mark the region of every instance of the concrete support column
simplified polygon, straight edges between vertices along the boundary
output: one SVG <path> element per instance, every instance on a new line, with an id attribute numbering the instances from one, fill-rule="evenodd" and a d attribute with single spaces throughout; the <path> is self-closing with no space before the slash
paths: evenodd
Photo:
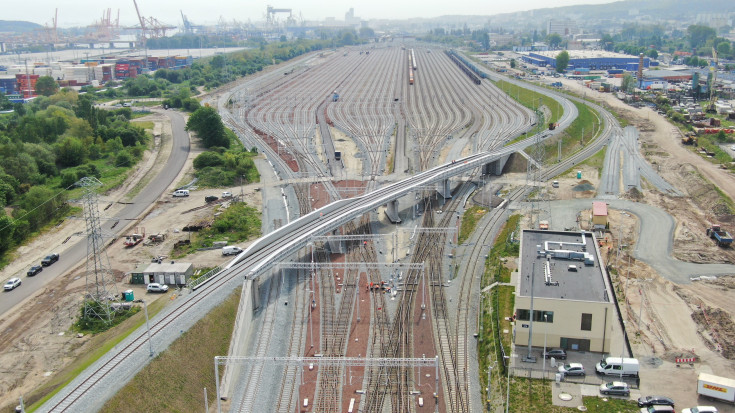
<path id="1" fill-rule="evenodd" d="M 447 178 L 437 183 L 437 192 L 446 199 L 452 198 L 450 180 Z"/>
<path id="2" fill-rule="evenodd" d="M 398 199 L 388 202 L 386 210 L 386 214 L 389 219 L 392 223 L 399 223 L 402 221 L 401 220 L 398 213 Z"/>

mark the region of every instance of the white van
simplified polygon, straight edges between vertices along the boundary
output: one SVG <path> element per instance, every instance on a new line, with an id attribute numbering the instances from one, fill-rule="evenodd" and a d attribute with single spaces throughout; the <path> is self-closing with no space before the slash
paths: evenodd
<path id="1" fill-rule="evenodd" d="M 232 255 L 236 255 L 242 252 L 242 249 L 236 246 L 226 246 L 222 248 L 222 255 L 225 256 Z"/>
<path id="2" fill-rule="evenodd" d="M 189 190 L 181 189 L 180 190 L 176 190 L 173 194 L 174 197 L 188 197 L 189 195 Z"/>
<path id="3" fill-rule="evenodd" d="M 611 375 L 638 376 L 639 372 L 639 360 L 633 358 L 608 357 L 600 361 L 596 366 L 596 372 L 605 375 Z"/>

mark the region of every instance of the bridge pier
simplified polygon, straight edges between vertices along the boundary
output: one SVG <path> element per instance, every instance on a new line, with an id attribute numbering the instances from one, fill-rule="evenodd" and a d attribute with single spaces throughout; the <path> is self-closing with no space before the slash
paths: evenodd
<path id="1" fill-rule="evenodd" d="M 398 213 L 398 201 L 397 199 L 387 203 L 386 214 L 386 215 L 393 224 L 402 222 Z"/>
<path id="2" fill-rule="evenodd" d="M 482 169 L 482 173 L 486 175 L 492 174 L 497 176 L 502 175 L 502 172 L 510 156 L 511 155 L 507 155 L 487 164 L 483 165 Z"/>
<path id="3" fill-rule="evenodd" d="M 346 252 L 345 243 L 345 241 L 342 241 L 330 239 L 328 241 L 328 246 L 331 252 L 334 253 L 342 253 Z M 331 235 L 337 235 L 337 229 L 336 229 L 332 231 L 331 230 Z"/>
<path id="4" fill-rule="evenodd" d="M 437 192 L 446 199 L 448 199 L 452 198 L 451 191 L 450 180 L 447 178 L 437 183 Z"/>

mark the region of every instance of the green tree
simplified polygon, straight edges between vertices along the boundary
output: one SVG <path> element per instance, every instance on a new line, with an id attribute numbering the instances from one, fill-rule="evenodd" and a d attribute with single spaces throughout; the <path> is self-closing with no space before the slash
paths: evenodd
<path id="1" fill-rule="evenodd" d="M 41 76 L 37 79 L 36 86 L 36 92 L 41 95 L 46 96 L 50 96 L 54 94 L 58 91 L 59 87 L 55 80 L 49 76 Z"/>
<path id="2" fill-rule="evenodd" d="M 635 85 L 635 79 L 631 74 L 627 73 L 625 75 L 624 73 L 621 83 L 621 90 L 625 92 L 626 93 L 632 93 L 634 89 Z"/>
<path id="3" fill-rule="evenodd" d="M 558 54 L 556 58 L 556 71 L 559 73 L 563 73 L 566 69 L 569 63 L 570 57 L 567 51 L 565 50 L 564 50 Z"/>
<path id="4" fill-rule="evenodd" d="M 87 147 L 82 141 L 74 137 L 69 136 L 62 139 L 55 147 L 58 161 L 60 165 L 68 167 L 82 164 L 87 156 Z"/>
<path id="5" fill-rule="evenodd" d="M 516 68 L 516 63 L 515 59 L 511 59 L 510 62 L 510 67 L 512 68 Z"/>
<path id="6" fill-rule="evenodd" d="M 729 55 L 731 50 L 731 47 L 729 42 L 725 41 L 726 42 L 720 42 L 717 46 L 716 48 L 718 55 L 723 56 Z"/>
<path id="7" fill-rule="evenodd" d="M 557 47 L 562 43 L 562 39 L 560 35 L 557 33 L 550 33 L 546 38 L 547 41 L 552 48 L 556 48 Z"/>
<path id="8" fill-rule="evenodd" d="M 195 132 L 202 141 L 203 145 L 208 148 L 215 146 L 229 148 L 230 142 L 225 133 L 225 129 L 220 116 L 214 108 L 206 106 L 198 109 L 192 114 L 187 122 L 187 129 Z"/>
<path id="9" fill-rule="evenodd" d="M 375 37 L 375 33 L 373 29 L 368 27 L 363 27 L 359 29 L 359 34 L 360 38 L 366 39 L 369 38 L 373 38 Z"/>
<path id="10" fill-rule="evenodd" d="M 687 29 L 688 38 L 692 48 L 698 48 L 702 46 L 710 39 L 716 37 L 716 32 L 713 28 L 703 25 L 690 25 Z"/>

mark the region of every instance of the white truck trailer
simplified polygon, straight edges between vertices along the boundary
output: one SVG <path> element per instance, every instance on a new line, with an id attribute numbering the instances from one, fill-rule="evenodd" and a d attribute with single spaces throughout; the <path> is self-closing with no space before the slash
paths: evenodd
<path id="1" fill-rule="evenodd" d="M 697 390 L 699 395 L 711 398 L 713 399 L 735 403 L 735 379 L 721 377 L 706 373 L 699 373 Z"/>

